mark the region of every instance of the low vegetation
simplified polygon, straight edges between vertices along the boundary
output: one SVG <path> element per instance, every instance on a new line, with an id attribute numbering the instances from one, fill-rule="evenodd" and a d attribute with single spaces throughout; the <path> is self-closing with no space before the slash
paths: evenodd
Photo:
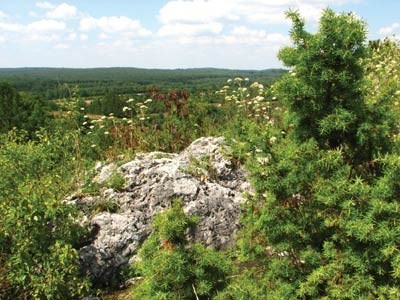
<path id="1" fill-rule="evenodd" d="M 130 159 L 138 151 L 178 152 L 199 136 L 224 135 L 234 151 L 230 159 L 235 164 L 245 164 L 256 192 L 244 205 L 237 245 L 228 252 L 216 252 L 201 245 L 188 243 L 187 234 L 195 225 L 196 216 L 185 216 L 178 201 L 168 210 L 156 217 L 151 235 L 141 248 L 137 261 L 128 273 L 136 279 L 131 291 L 131 299 L 215 299 L 219 300 L 256 299 L 400 299 L 400 184 L 400 132 L 400 45 L 390 39 L 366 43 L 366 23 L 352 14 L 337 14 L 327 8 L 322 15 L 317 33 L 306 32 L 304 21 L 298 13 L 291 11 L 287 14 L 293 25 L 291 32 L 292 46 L 280 50 L 279 57 L 288 69 L 277 81 L 263 80 L 259 73 L 222 73 L 215 70 L 203 70 L 190 88 L 171 84 L 161 71 L 148 81 L 144 69 L 128 80 L 138 82 L 141 90 L 127 88 L 129 70 L 119 69 L 123 83 L 120 88 L 117 80 L 106 90 L 92 80 L 84 84 L 85 75 L 65 70 L 64 92 L 55 92 L 54 82 L 47 81 L 51 70 L 36 70 L 35 76 L 24 85 L 18 78 L 20 70 L 7 79 L 12 83 L 0 83 L 0 299 L 76 299 L 94 293 L 86 274 L 80 273 L 78 251 L 86 232 L 77 221 L 81 213 L 65 201 L 66 196 L 76 192 L 95 193 L 97 188 L 84 182 L 91 177 L 95 161 L 114 161 Z M 194 162 L 191 171 L 199 176 L 213 176 L 207 160 Z M 105 185 L 119 190 L 126 182 L 116 173 Z M 112 202 L 98 204 L 98 211 L 115 212 L 119 207 Z M 195 72 L 175 71 L 176 83 Z M 92 78 L 104 78 L 106 70 L 90 70 Z M 81 83 L 79 88 L 70 88 L 70 83 Z M 87 95 L 96 97 L 85 101 Z M 199 81 L 208 84 L 196 86 Z M 160 88 L 152 87 L 160 82 Z M 220 88 L 212 91 L 215 84 Z M 63 98 L 56 101 L 46 99 Z"/>
<path id="2" fill-rule="evenodd" d="M 188 245 L 186 234 L 195 228 L 197 222 L 195 217 L 190 217 L 185 214 L 180 203 L 177 199 L 173 204 L 171 209 L 155 217 L 153 225 L 153 232 L 148 238 L 139 251 L 138 261 L 133 267 L 135 273 L 141 277 L 133 288 L 133 299 L 209 299 L 215 296 L 217 292 L 223 289 L 228 282 L 227 276 L 231 273 L 231 265 L 228 259 L 223 254 L 207 248 L 201 244 Z"/>

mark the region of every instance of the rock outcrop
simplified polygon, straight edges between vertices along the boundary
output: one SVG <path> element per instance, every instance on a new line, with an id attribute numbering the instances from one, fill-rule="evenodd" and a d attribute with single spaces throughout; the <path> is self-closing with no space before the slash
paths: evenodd
<path id="1" fill-rule="evenodd" d="M 197 229 L 190 237 L 193 241 L 200 241 L 211 247 L 218 249 L 226 247 L 233 241 L 235 232 L 239 226 L 240 204 L 244 201 L 243 194 L 250 191 L 250 185 L 246 179 L 246 174 L 243 168 L 233 165 L 231 161 L 226 158 L 229 153 L 229 149 L 225 144 L 223 138 L 199 138 L 180 154 L 172 154 L 157 152 L 138 154 L 134 160 L 118 167 L 114 163 L 97 167 L 97 174 L 96 181 L 103 184 L 116 172 L 123 176 L 126 181 L 124 186 L 118 191 L 104 187 L 100 191 L 100 195 L 71 199 L 87 213 L 94 204 L 101 202 L 114 207 L 113 213 L 105 211 L 88 218 L 88 223 L 92 230 L 92 238 L 80 251 L 82 266 L 89 273 L 96 284 L 107 285 L 118 280 L 118 275 L 121 269 L 129 265 L 134 259 L 138 248 L 150 233 L 152 220 L 155 215 L 171 205 L 172 199 L 179 198 L 183 203 L 185 212 L 192 215 L 198 215 L 200 219 Z"/>

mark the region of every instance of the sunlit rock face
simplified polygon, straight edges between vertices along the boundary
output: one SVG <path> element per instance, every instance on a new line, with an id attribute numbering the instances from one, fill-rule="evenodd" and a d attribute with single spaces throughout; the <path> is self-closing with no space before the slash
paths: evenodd
<path id="1" fill-rule="evenodd" d="M 125 186 L 118 191 L 108 188 L 100 189 L 100 195 L 71 199 L 87 213 L 93 205 L 100 201 L 112 202 L 116 208 L 115 212 L 102 212 L 88 218 L 88 223 L 92 233 L 88 243 L 79 250 L 83 269 L 90 274 L 95 284 L 103 286 L 118 282 L 121 269 L 128 266 L 134 259 L 138 249 L 151 232 L 152 219 L 158 213 L 169 207 L 173 199 L 177 198 L 181 200 L 186 213 L 199 216 L 200 220 L 196 231 L 187 234 L 191 241 L 199 241 L 215 249 L 227 248 L 234 241 L 235 233 L 239 227 L 240 205 L 244 200 L 243 193 L 251 191 L 250 185 L 246 178 L 246 172 L 242 167 L 234 165 L 228 158 L 230 149 L 226 146 L 223 138 L 208 138 L 197 139 L 189 147 L 179 154 L 172 154 L 157 152 L 138 154 L 134 160 L 117 168 L 115 164 L 101 166 L 97 166 L 98 176 L 94 178 L 99 182 L 106 182 L 109 176 L 116 172 L 120 173 L 126 180 Z"/>

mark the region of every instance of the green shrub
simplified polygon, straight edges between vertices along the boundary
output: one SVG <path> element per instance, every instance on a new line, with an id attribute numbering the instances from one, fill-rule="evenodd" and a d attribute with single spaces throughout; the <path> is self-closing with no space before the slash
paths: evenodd
<path id="1" fill-rule="evenodd" d="M 400 245 L 400 228 L 397 221 L 400 217 L 399 202 L 400 190 L 398 182 L 400 165 L 398 148 L 393 137 L 397 135 L 398 115 L 395 109 L 397 83 L 385 80 L 375 74 L 376 69 L 371 67 L 368 58 L 374 55 L 365 43 L 365 24 L 352 14 L 337 14 L 330 10 L 324 10 L 318 33 L 310 34 L 304 30 L 304 22 L 296 11 L 287 13 L 294 23 L 291 35 L 294 46 L 285 48 L 280 53 L 280 57 L 286 65 L 292 67 L 291 72 L 275 85 L 277 95 L 286 103 L 293 126 L 282 136 L 276 137 L 269 147 L 264 149 L 266 159 L 262 163 L 253 155 L 249 164 L 257 194 L 254 198 L 249 200 L 243 219 L 244 228 L 241 241 L 242 255 L 254 264 L 266 286 L 264 297 L 268 299 L 398 299 L 400 295 L 399 255 Z M 372 93 L 376 86 L 368 86 L 372 82 L 381 82 L 378 92 Z M 227 291 L 240 287 L 240 283 L 233 284 Z"/>
<path id="2" fill-rule="evenodd" d="M 133 299 L 210 299 L 226 285 L 231 266 L 228 260 L 222 254 L 207 248 L 200 244 L 189 245 L 185 235 L 188 230 L 193 230 L 196 223 L 196 218 L 186 216 L 179 201 L 175 201 L 171 209 L 155 217 L 153 225 L 153 232 L 140 249 L 139 254 L 140 261 L 134 266 L 136 273 L 144 278 L 133 289 Z"/>
<path id="3" fill-rule="evenodd" d="M 71 188 L 69 180 L 72 174 L 71 165 L 65 162 L 72 161 L 69 153 L 63 140 L 54 139 L 50 142 L 44 134 L 39 142 L 20 142 L 25 139 L 11 131 L 8 136 L 2 136 L 0 142 L 0 252 L 1 270 L 0 299 L 57 299 L 74 298 L 84 293 L 88 287 L 88 283 L 80 273 L 78 253 L 74 246 L 78 242 L 83 231 L 77 222 L 78 214 L 75 208 L 62 202 L 63 198 Z"/>

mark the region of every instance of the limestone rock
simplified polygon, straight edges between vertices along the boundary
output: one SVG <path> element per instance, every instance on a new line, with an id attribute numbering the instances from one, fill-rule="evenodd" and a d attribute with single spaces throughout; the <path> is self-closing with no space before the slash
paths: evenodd
<path id="1" fill-rule="evenodd" d="M 138 154 L 134 160 L 116 168 L 114 164 L 98 167 L 96 180 L 104 182 L 110 177 L 112 170 L 124 176 L 126 183 L 123 189 L 118 192 L 111 189 L 103 189 L 94 201 L 93 196 L 75 200 L 76 204 L 84 203 L 92 206 L 96 199 L 108 203 L 113 202 L 118 208 L 116 212 L 102 212 L 91 217 L 89 223 L 92 229 L 92 238 L 88 244 L 80 249 L 80 255 L 83 267 L 92 277 L 96 284 L 107 285 L 118 280 L 118 275 L 121 269 L 129 265 L 135 257 L 139 247 L 151 232 L 151 226 L 154 215 L 169 207 L 173 198 L 179 198 L 183 203 L 185 212 L 191 215 L 198 215 L 200 219 L 197 229 L 189 239 L 196 241 L 200 241 L 213 248 L 218 249 L 227 247 L 233 242 L 235 233 L 239 226 L 240 204 L 244 201 L 243 193 L 250 191 L 250 185 L 246 179 L 246 174 L 243 168 L 234 166 L 223 154 L 229 152 L 229 148 L 225 144 L 223 138 L 199 138 L 180 154 L 173 154 L 158 152 Z"/>

